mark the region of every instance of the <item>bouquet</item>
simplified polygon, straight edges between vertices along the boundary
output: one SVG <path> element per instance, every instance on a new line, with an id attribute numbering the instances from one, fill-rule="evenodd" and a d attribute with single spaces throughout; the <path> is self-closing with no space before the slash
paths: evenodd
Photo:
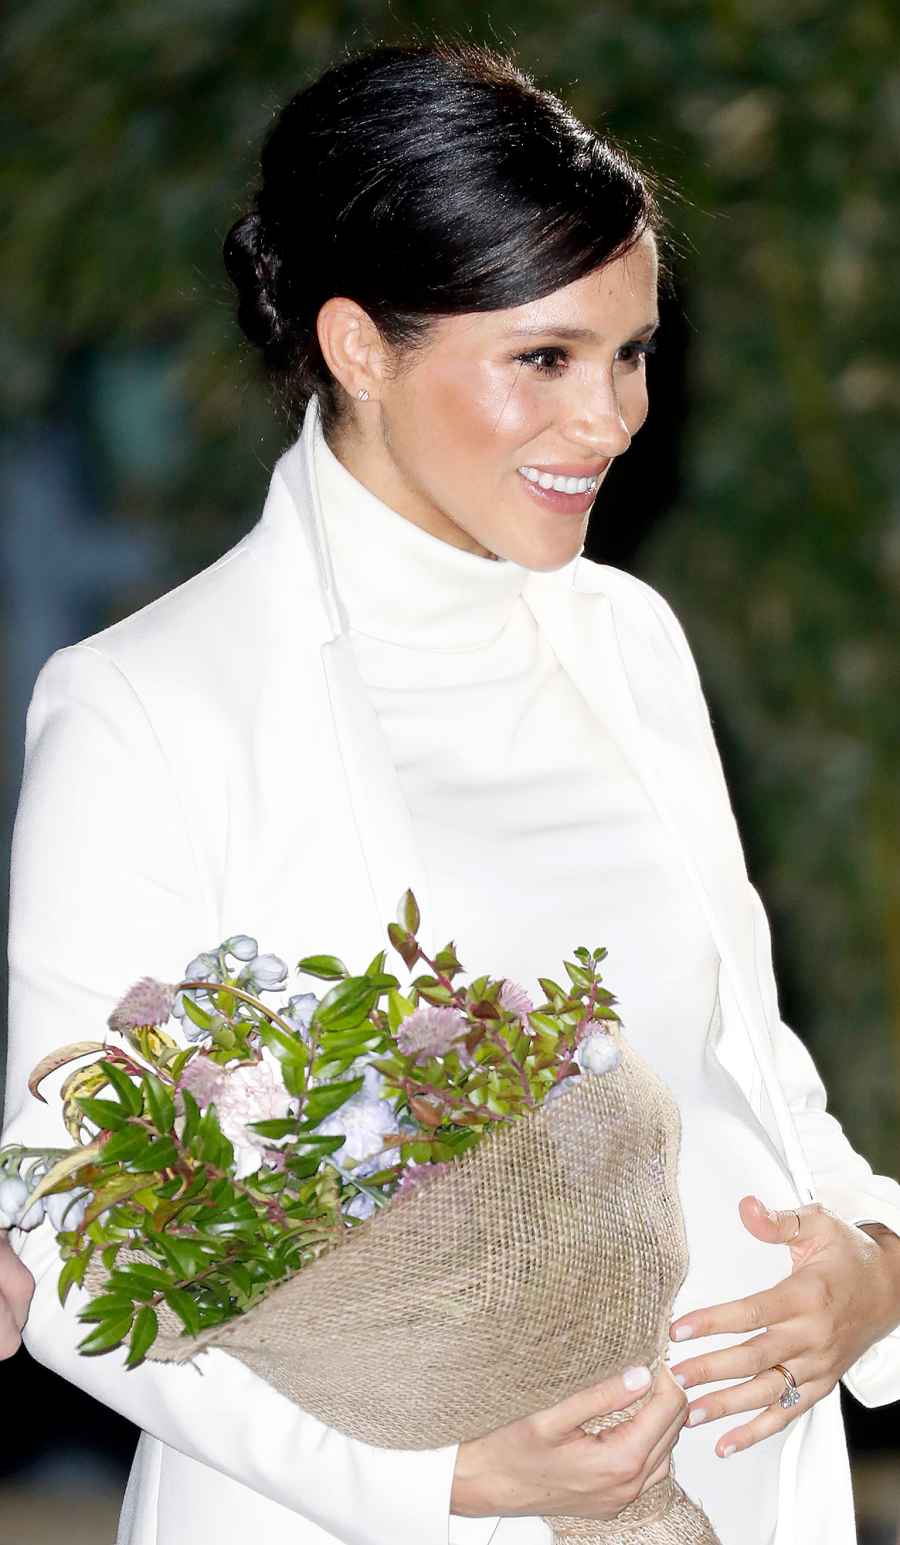
<path id="1" fill-rule="evenodd" d="M 564 965 L 569 983 L 538 978 L 545 1001 L 536 1007 L 520 984 L 484 975 L 458 986 L 462 967 L 452 941 L 430 960 L 419 943 L 419 906 L 407 890 L 387 936 L 409 971 L 425 966 L 403 991 L 382 950 L 357 977 L 334 955 L 305 956 L 296 971 L 334 984 L 322 995 L 299 993 L 274 1010 L 262 994 L 283 993 L 289 968 L 244 934 L 194 958 L 177 985 L 144 978 L 128 991 L 109 1018 L 107 1039 L 61 1047 L 37 1065 L 29 1082 L 36 1097 L 47 1075 L 75 1061 L 60 1090 L 71 1149 L 0 1149 L 0 1220 L 29 1229 L 49 1217 L 61 1249 L 60 1298 L 77 1283 L 92 1294 L 78 1316 L 91 1327 L 78 1350 L 93 1356 L 127 1343 L 127 1367 L 154 1360 L 188 1361 L 214 1345 L 238 1357 L 300 1406 L 349 1436 L 387 1448 L 429 1448 L 470 1439 L 554 1403 L 633 1362 L 660 1365 L 673 1298 L 685 1275 L 687 1254 L 676 1184 L 680 1114 L 665 1085 L 628 1045 L 598 968 L 607 952 L 579 947 Z M 550 1518 L 556 1540 L 717 1543 L 708 1519 L 676 1483 L 671 1472 L 611 1521 Z M 594 1433 L 630 1418 L 631 1408 L 585 1424 Z M 180 1038 L 165 1027 L 180 1019 Z"/>

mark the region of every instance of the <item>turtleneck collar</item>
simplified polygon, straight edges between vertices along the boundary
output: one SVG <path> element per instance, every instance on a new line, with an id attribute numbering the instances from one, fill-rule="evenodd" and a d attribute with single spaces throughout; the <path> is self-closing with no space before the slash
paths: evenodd
<path id="1" fill-rule="evenodd" d="M 350 473 L 332 452 L 318 423 L 314 439 L 315 470 L 322 516 L 341 606 L 351 630 L 379 640 L 419 650 L 458 652 L 480 649 L 498 637 L 507 623 L 532 571 L 509 560 L 485 558 L 458 548 L 430 534 L 385 504 Z"/>

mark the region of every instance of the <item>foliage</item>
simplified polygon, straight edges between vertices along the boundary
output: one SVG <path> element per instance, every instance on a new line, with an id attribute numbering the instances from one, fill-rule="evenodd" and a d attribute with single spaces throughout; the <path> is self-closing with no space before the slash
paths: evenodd
<path id="1" fill-rule="evenodd" d="M 242 986 L 259 955 L 236 976 L 185 980 L 175 989 L 147 980 L 131 989 L 109 1019 L 124 1043 L 109 1042 L 65 1081 L 60 1092 L 68 1127 L 78 1144 L 70 1151 L 0 1149 L 0 1174 L 9 1174 L 21 1215 L 37 1225 L 44 1200 L 75 1192 L 81 1199 L 77 1219 L 61 1218 L 61 1301 L 99 1256 L 106 1276 L 79 1316 L 93 1326 L 78 1348 L 86 1355 L 105 1352 L 129 1340 L 128 1366 L 142 1362 L 157 1336 L 160 1305 L 168 1306 L 192 1336 L 240 1314 L 278 1281 L 336 1247 L 375 1210 L 414 1187 L 423 1169 L 457 1160 L 496 1127 L 528 1115 L 572 1078 L 582 1076 L 581 1054 L 594 1047 L 605 1023 L 619 1018 L 597 969 L 606 952 L 579 947 L 565 967 L 570 985 L 540 979 L 547 1000 L 536 1010 L 522 988 L 482 975 L 463 987 L 453 982 L 462 970 L 452 941 L 429 960 L 416 938 L 420 918 L 414 895 L 407 890 L 388 936 L 409 969 L 426 964 L 403 995 L 382 950 L 358 977 L 332 955 L 304 957 L 296 970 L 334 983 L 304 1022 L 292 1021 Z M 267 1055 L 276 1062 L 289 1102 L 288 1114 L 247 1124 L 262 1152 L 247 1175 L 222 1125 L 231 1080 L 260 1067 Z M 134 1004 L 157 1000 L 168 1015 L 178 994 L 194 1045 L 182 1046 L 159 1024 L 127 1023 Z M 92 1043 L 76 1043 L 43 1060 L 31 1079 L 34 1093 L 47 1074 L 93 1050 Z M 347 1157 L 352 1128 L 345 1114 L 362 1103 L 373 1151 Z M 16 1173 L 29 1160 L 27 1194 Z M 584 1073 L 606 1070 L 586 1059 Z"/>

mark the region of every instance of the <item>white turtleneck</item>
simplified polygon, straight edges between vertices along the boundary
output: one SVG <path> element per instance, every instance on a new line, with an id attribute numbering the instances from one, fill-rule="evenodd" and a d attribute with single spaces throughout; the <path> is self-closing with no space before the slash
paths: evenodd
<path id="1" fill-rule="evenodd" d="M 325 530 L 353 654 L 393 756 L 429 881 L 437 942 L 454 939 L 466 972 L 510 976 L 539 997 L 537 974 L 559 978 L 575 946 L 607 946 L 606 984 L 616 995 L 626 1034 L 673 1089 L 683 1116 L 680 1187 L 691 1260 L 674 1313 L 727 1301 L 775 1285 L 791 1270 L 787 1248 L 759 1243 L 742 1227 L 736 1207 L 740 1196 L 755 1191 L 771 1206 L 792 1206 L 794 1188 L 773 1146 L 709 1048 L 718 1009 L 718 956 L 680 858 L 612 735 L 590 710 L 556 658 L 521 593 L 529 571 L 511 561 L 482 558 L 432 536 L 375 498 L 335 457 L 319 430 L 315 455 Z M 717 1438 L 750 1415 L 683 1430 L 675 1452 L 676 1473 L 688 1493 L 702 1502 L 725 1545 L 768 1545 L 775 1526 L 782 1435 L 722 1461 L 713 1451 Z M 530 1545 L 551 1537 L 542 1520 L 506 1519 L 498 1526 L 494 1545 Z M 672 1350 L 671 1362 L 744 1339 L 726 1336 L 685 1343 Z M 451 1539 L 465 1538 L 465 1520 L 452 1520 Z"/>

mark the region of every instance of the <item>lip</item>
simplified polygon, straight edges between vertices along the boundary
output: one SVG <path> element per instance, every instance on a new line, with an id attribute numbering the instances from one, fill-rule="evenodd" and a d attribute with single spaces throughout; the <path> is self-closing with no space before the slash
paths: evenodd
<path id="1" fill-rule="evenodd" d="M 580 494 L 569 494 L 550 489 L 542 488 L 539 483 L 530 481 L 517 472 L 516 476 L 529 497 L 540 502 L 547 509 L 569 516 L 582 517 L 590 510 L 596 499 L 599 489 L 599 484 Z M 576 476 L 576 473 L 558 474 Z M 594 474 L 582 473 L 584 477 Z"/>

